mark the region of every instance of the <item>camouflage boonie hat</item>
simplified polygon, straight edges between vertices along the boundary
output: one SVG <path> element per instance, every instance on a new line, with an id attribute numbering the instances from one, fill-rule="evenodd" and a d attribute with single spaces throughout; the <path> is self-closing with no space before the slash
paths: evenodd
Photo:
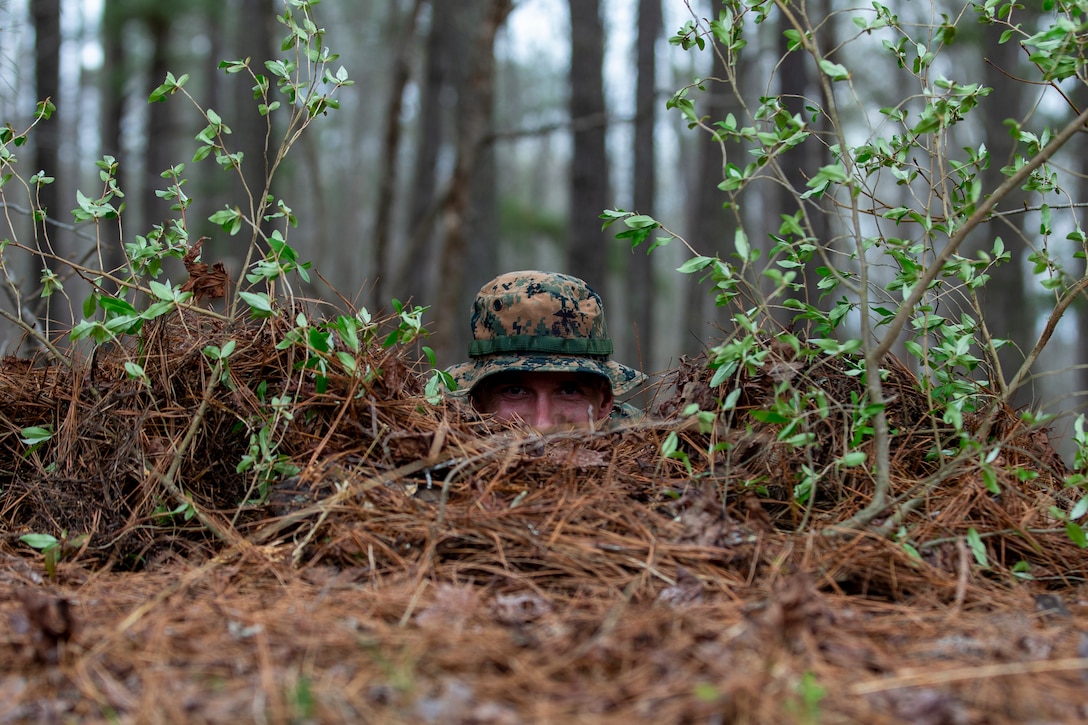
<path id="1" fill-rule="evenodd" d="M 449 367 L 448 371 L 457 382 L 459 394 L 466 394 L 483 379 L 495 373 L 511 371 L 534 372 L 584 372 L 602 375 L 610 380 L 614 395 L 618 396 L 631 391 L 647 378 L 643 373 L 608 359 L 613 351 L 612 340 L 607 336 L 602 300 L 584 281 L 569 275 L 536 271 L 518 271 L 501 275 L 484 286 L 475 298 L 471 322 L 473 340 L 469 346 L 470 361 Z"/>

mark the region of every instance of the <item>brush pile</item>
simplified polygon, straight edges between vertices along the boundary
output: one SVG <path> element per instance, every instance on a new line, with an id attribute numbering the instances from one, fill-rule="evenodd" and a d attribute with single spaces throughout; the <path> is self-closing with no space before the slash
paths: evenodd
<path id="1" fill-rule="evenodd" d="M 1063 485 L 1067 471 L 1041 430 L 1028 428 L 1008 409 L 987 422 L 993 455 L 941 449 L 954 441 L 905 366 L 889 358 L 885 391 L 893 436 L 889 507 L 861 521 L 875 488 L 868 466 L 836 464 L 852 442 L 851 400 L 862 393 L 857 376 L 828 359 L 798 360 L 780 349 L 760 371 L 713 390 L 702 361 L 685 361 L 661 383 L 648 420 L 627 427 L 544 436 L 486 421 L 452 400 L 427 403 L 421 365 L 399 346 L 383 347 L 379 338 L 354 355 L 352 375 L 316 368 L 304 347 L 278 344 L 289 335 L 282 317 L 231 323 L 177 316 L 148 330 L 137 349 L 104 346 L 69 366 L 8 358 L 0 366 L 0 527 L 0 723 L 57 721 L 104 722 L 847 722 L 978 723 L 1067 722 L 1088 717 L 1088 560 L 1063 526 L 1082 494 Z M 783 379 L 823 392 L 804 423 L 819 445 L 799 448 L 779 438 L 782 424 L 763 417 Z M 684 414 L 693 402 L 708 410 L 739 387 L 733 417 L 710 426 Z M 46 555 L 24 544 L 25 534 L 52 535 L 57 543 Z M 225 367 L 204 350 L 235 342 Z M 138 358 L 147 378 L 133 378 L 124 363 Z M 804 470 L 818 472 L 804 493 L 796 488 Z M 676 454 L 663 458 L 662 446 L 672 435 Z"/>

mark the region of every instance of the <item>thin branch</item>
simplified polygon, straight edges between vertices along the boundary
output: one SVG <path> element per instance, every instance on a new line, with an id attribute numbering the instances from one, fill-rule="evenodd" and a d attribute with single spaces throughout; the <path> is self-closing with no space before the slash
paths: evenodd
<path id="1" fill-rule="evenodd" d="M 1023 383 L 1025 378 L 1029 375 L 1030 369 L 1048 343 L 1065 312 L 1088 286 L 1088 274 L 1069 288 L 1054 307 L 1046 322 L 1044 329 L 1023 363 L 1007 387 L 1008 392 L 1005 397 L 1006 401 Z"/>
<path id="2" fill-rule="evenodd" d="M 915 284 L 910 295 L 900 308 L 888 326 L 888 332 L 875 351 L 880 358 L 888 353 L 932 282 L 942 273 L 944 265 L 973 230 L 988 217 L 996 204 L 1017 188 L 1077 133 L 1083 130 L 1088 120 L 1088 108 L 1067 125 L 1043 148 L 1023 166 L 998 187 L 976 210 L 956 232 Z"/>
<path id="3" fill-rule="evenodd" d="M 170 465 L 166 471 L 159 477 L 159 481 L 178 503 L 190 507 L 199 521 L 214 535 L 220 540 L 231 544 L 238 548 L 245 546 L 245 541 L 230 525 L 218 522 L 200 508 L 176 483 L 177 474 L 184 461 L 184 457 L 204 421 L 204 416 L 208 408 L 212 394 L 222 375 L 223 361 L 218 359 L 204 390 L 201 402 L 194 414 L 183 438 L 174 451 Z"/>
<path id="4" fill-rule="evenodd" d="M 1052 660 L 1005 663 L 962 668 L 928 670 L 873 680 L 853 685 L 849 688 L 852 695 L 864 695 L 911 687 L 946 685 L 953 682 L 969 680 L 990 679 L 1001 676 L 1018 676 L 1054 672 L 1088 670 L 1088 658 L 1064 658 Z"/>

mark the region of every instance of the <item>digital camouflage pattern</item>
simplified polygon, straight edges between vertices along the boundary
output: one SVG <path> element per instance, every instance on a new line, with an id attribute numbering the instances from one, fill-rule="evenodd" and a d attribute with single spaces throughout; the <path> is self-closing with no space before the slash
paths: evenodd
<path id="1" fill-rule="evenodd" d="M 458 385 L 457 393 L 466 394 L 483 379 L 492 374 L 505 371 L 584 372 L 602 375 L 611 381 L 614 395 L 618 396 L 631 391 L 643 382 L 646 376 L 636 370 L 609 359 L 614 347 L 607 334 L 602 299 L 584 281 L 569 275 L 536 271 L 518 271 L 501 275 L 484 286 L 475 298 L 471 320 L 473 339 L 469 347 L 470 360 L 447 369 Z"/>

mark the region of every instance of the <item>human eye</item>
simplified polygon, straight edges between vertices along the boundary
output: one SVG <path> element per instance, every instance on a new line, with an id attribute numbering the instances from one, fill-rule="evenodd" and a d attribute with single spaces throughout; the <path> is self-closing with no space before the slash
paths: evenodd
<path id="1" fill-rule="evenodd" d="M 499 394 L 504 397 L 512 397 L 510 398 L 522 397 L 526 394 L 526 390 L 523 386 L 516 384 L 508 384 L 503 386 L 499 390 Z"/>
<path id="2" fill-rule="evenodd" d="M 562 385 L 559 390 L 560 394 L 566 397 L 586 397 L 586 392 L 585 387 L 575 382 L 570 382 Z"/>

